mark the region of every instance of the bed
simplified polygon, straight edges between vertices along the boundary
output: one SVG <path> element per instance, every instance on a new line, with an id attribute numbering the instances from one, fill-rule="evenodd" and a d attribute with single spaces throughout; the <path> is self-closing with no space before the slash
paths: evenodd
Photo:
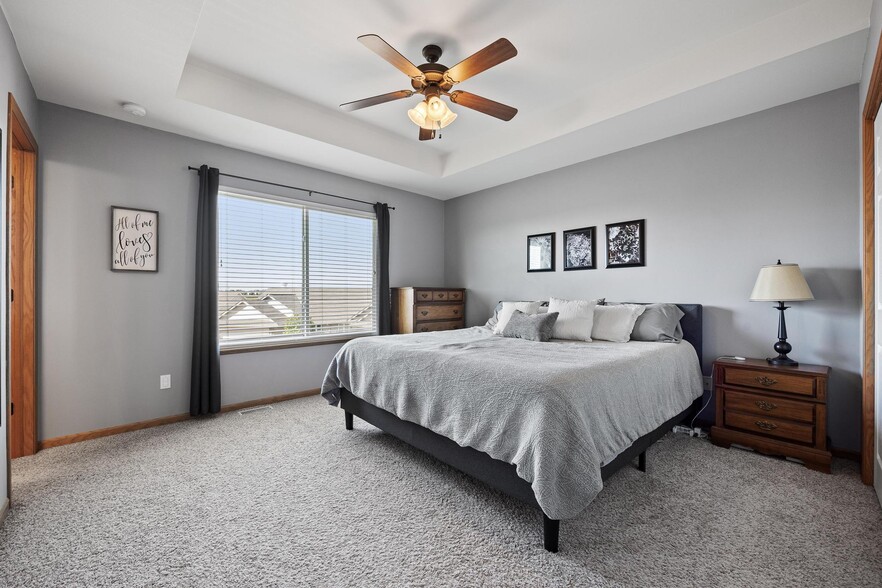
<path id="1" fill-rule="evenodd" d="M 558 551 L 560 520 L 578 516 L 603 487 L 602 481 L 635 459 L 645 472 L 647 448 L 696 411 L 701 395 L 702 306 L 681 304 L 683 343 L 622 343 L 554 341 L 545 343 L 503 338 L 482 327 L 435 333 L 362 338 L 348 342 L 334 357 L 322 386 L 322 396 L 345 411 L 346 428 L 351 430 L 354 415 L 483 482 L 542 511 L 545 549 Z"/>

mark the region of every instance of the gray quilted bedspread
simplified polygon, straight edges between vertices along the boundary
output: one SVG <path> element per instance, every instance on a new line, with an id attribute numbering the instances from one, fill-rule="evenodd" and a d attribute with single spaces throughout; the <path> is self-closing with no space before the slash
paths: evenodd
<path id="1" fill-rule="evenodd" d="M 338 404 L 340 388 L 407 421 L 414 422 L 459 443 L 485 452 L 494 458 L 515 465 L 519 476 L 530 483 L 541 509 L 552 519 L 573 518 L 586 508 L 602 488 L 601 468 L 640 437 L 687 408 L 702 392 L 701 374 L 695 350 L 690 344 L 635 342 L 624 343 L 551 341 L 546 343 L 499 337 L 483 326 L 447 332 L 360 338 L 350 341 L 333 357 L 320 392 L 332 404 Z"/>

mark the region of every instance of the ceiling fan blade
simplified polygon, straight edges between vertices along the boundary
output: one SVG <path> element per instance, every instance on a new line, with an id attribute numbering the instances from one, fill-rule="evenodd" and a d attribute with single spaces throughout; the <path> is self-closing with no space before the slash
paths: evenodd
<path id="1" fill-rule="evenodd" d="M 432 129 L 425 129 L 420 126 L 419 135 L 419 140 L 422 141 L 434 139 L 435 135 L 435 131 Z"/>
<path id="2" fill-rule="evenodd" d="M 517 109 L 501 103 L 464 91 L 455 91 L 449 94 L 450 100 L 456 104 L 472 109 L 505 121 L 511 120 L 517 113 Z"/>
<path id="3" fill-rule="evenodd" d="M 380 37 L 377 35 L 371 34 L 360 36 L 357 38 L 361 43 L 401 71 L 406 75 L 415 79 L 424 79 L 424 74 L 411 62 Z"/>
<path id="4" fill-rule="evenodd" d="M 517 55 L 517 50 L 507 39 L 501 38 L 447 70 L 444 75 L 449 81 L 455 84 L 463 81 L 497 65 Z"/>
<path id="5" fill-rule="evenodd" d="M 410 97 L 415 93 L 406 89 L 400 91 L 392 92 L 385 94 L 376 96 L 347 103 L 341 104 L 340 108 L 348 112 L 392 101 Z"/>

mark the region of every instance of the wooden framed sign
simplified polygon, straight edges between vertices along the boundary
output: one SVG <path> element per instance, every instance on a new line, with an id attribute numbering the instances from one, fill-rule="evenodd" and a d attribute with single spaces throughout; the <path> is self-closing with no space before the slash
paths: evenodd
<path id="1" fill-rule="evenodd" d="M 112 235 L 111 266 L 111 271 L 125 271 L 158 272 L 158 211 L 135 209 L 111 206 L 111 231 Z"/>

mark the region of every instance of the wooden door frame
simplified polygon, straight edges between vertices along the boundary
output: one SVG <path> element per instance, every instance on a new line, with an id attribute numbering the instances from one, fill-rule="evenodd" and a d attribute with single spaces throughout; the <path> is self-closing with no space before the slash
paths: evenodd
<path id="1" fill-rule="evenodd" d="M 863 483 L 873 485 L 875 451 L 874 444 L 875 412 L 875 232 L 875 121 L 882 102 L 882 40 L 880 40 L 876 53 L 861 119 L 862 132 L 863 222 L 863 266 L 862 270 L 863 282 L 864 348 L 861 425 L 861 475 Z"/>
<path id="2" fill-rule="evenodd" d="M 11 172 L 12 168 L 11 161 L 14 149 L 33 153 L 34 167 L 34 196 L 35 200 L 34 221 L 34 246 L 35 250 L 34 285 L 34 302 L 36 302 L 36 202 L 37 186 L 36 182 L 38 155 L 38 145 L 23 113 L 10 92 L 8 96 L 6 183 L 6 232 L 5 236 L 7 251 L 6 269 L 7 290 L 4 294 L 9 301 L 10 271 L 10 233 L 9 229 L 12 198 Z M 7 496 L 12 496 L 11 470 L 11 406 L 12 392 L 10 388 L 10 306 L 7 302 L 6 311 L 6 361 L 7 369 L 5 381 L 7 392 L 7 404 L 4 409 L 7 428 Z M 33 444 L 36 452 L 37 442 L 36 409 L 36 341 L 34 341 L 34 396 Z M 34 332 L 36 335 L 36 306 L 34 306 Z"/>

